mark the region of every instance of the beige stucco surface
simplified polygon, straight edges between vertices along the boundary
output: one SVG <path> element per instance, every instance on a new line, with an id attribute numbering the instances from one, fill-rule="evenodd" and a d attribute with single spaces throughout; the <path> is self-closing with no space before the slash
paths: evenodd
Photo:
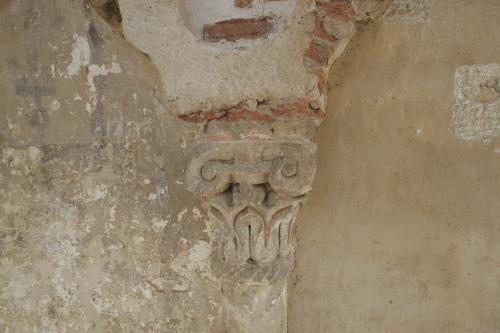
<path id="1" fill-rule="evenodd" d="M 15 0 L 0 5 L 0 332 L 208 332 L 218 310 L 218 304 L 196 272 L 205 270 L 210 252 L 202 216 L 184 185 L 184 128 L 163 105 L 159 75 L 146 57 L 113 32 L 86 1 L 53 0 L 45 2 L 26 0 Z"/>
<path id="2" fill-rule="evenodd" d="M 182 113 L 164 92 L 175 82 L 166 68 L 158 65 L 162 52 L 147 57 L 125 38 L 106 23 L 86 0 L 0 0 L 0 332 L 117 332 L 220 333 L 224 303 L 221 285 L 211 268 L 212 244 L 215 234 L 198 199 L 187 190 L 186 171 L 189 150 L 196 135 L 211 137 L 224 134 L 225 124 L 187 124 L 173 116 Z M 275 293 L 281 304 L 289 294 L 288 328 L 290 333 L 333 332 L 500 332 L 500 138 L 467 141 L 450 131 L 455 102 L 454 75 L 460 66 L 500 63 L 500 3 L 496 0 L 434 0 L 399 0 L 395 18 L 358 25 L 358 34 L 331 74 L 327 117 L 317 137 L 319 151 L 318 170 L 312 196 L 300 211 L 297 260 L 287 293 L 280 288 L 245 298 L 235 293 L 229 310 L 246 316 L 242 321 L 250 328 L 265 327 L 285 317 L 261 306 Z M 242 97 L 245 80 L 220 90 L 230 104 L 243 98 L 300 96 L 313 81 L 301 68 L 288 68 L 299 63 L 298 52 L 277 63 L 293 45 L 286 42 L 287 47 L 271 49 L 275 62 L 240 72 L 257 76 L 249 85 L 252 95 Z M 382 4 L 356 1 L 361 19 L 380 14 Z M 400 17 L 407 1 L 432 9 L 423 16 Z M 193 71 L 187 81 L 208 77 L 200 64 L 193 58 L 184 60 Z M 180 84 L 173 90 L 185 93 L 184 112 L 202 101 Z M 220 68 L 233 70 L 244 62 L 234 53 Z M 231 128 L 242 136 L 251 134 L 253 123 L 243 123 Z M 141 20 L 122 9 L 125 20 L 141 26 Z M 269 69 L 286 71 L 262 83 L 264 75 L 274 75 Z M 219 90 L 217 86 L 202 90 L 204 98 Z M 277 134 L 285 131 L 290 124 L 275 124 Z M 266 318 L 265 323 L 246 322 L 246 318 Z M 227 103 L 219 96 L 209 107 Z M 144 42 L 155 44 L 154 33 Z M 163 41 L 160 46 L 179 45 Z M 168 0 L 151 3 L 174 3 Z"/>
<path id="3" fill-rule="evenodd" d="M 297 234 L 299 242 L 289 293 L 289 332 L 500 332 L 500 170 L 499 137 L 486 145 L 480 141 L 464 141 L 449 131 L 454 101 L 454 71 L 462 65 L 500 63 L 500 2 L 491 0 L 442 0 L 433 2 L 429 20 L 413 23 L 380 21 L 361 28 L 360 32 L 331 76 L 328 115 L 317 136 L 319 151 L 318 171 L 311 200 L 301 210 Z"/>

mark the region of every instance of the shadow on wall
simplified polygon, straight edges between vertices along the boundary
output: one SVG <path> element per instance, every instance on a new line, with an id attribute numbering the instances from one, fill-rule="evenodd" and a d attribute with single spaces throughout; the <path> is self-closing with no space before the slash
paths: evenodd
<path id="1" fill-rule="evenodd" d="M 96 11 L 112 28 L 116 32 L 123 34 L 122 29 L 121 22 L 122 24 L 122 19 L 119 6 L 117 0 L 89 0 L 90 4 L 93 6 Z M 0 10 L 2 6 L 0 3 Z"/>

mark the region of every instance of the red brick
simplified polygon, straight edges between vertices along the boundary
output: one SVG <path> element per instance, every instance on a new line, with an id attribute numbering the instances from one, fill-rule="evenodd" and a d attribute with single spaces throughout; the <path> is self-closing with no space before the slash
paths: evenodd
<path id="1" fill-rule="evenodd" d="M 224 120 L 231 121 L 246 120 L 257 121 L 270 122 L 274 120 L 274 119 L 271 115 L 264 113 L 256 111 L 252 111 L 245 109 L 233 109 L 229 111 L 228 110 L 227 116 Z"/>
<path id="2" fill-rule="evenodd" d="M 318 2 L 317 7 L 321 9 L 323 13 L 332 18 L 339 21 L 346 22 L 351 21 L 355 15 L 354 9 L 350 3 L 344 0 L 333 0 L 329 2 Z"/>
<path id="3" fill-rule="evenodd" d="M 317 14 L 316 13 L 315 27 L 313 32 L 315 37 L 322 39 L 327 41 L 334 42 L 337 40 L 337 36 L 330 34 L 325 30 L 322 18 Z"/>
<path id="4" fill-rule="evenodd" d="M 205 112 L 199 111 L 201 112 L 197 112 L 185 115 L 180 115 L 179 118 L 180 119 L 185 121 L 198 123 L 199 122 L 205 122 L 222 118 L 227 114 L 224 111 L 220 112 Z"/>
<path id="5" fill-rule="evenodd" d="M 308 115 L 311 111 L 308 103 L 306 99 L 300 99 L 296 100 L 283 102 L 280 102 L 269 105 L 271 111 L 275 114 L 279 116 Z"/>
<path id="6" fill-rule="evenodd" d="M 234 6 L 240 8 L 251 8 L 253 5 L 253 0 L 234 0 Z"/>
<path id="7" fill-rule="evenodd" d="M 232 19 L 218 22 L 212 25 L 204 25 L 204 39 L 210 41 L 218 41 L 222 40 L 235 41 L 241 39 L 254 39 L 268 35 L 273 30 L 274 24 L 270 17 L 264 17 L 260 18 L 248 18 L 250 19 L 242 18 Z"/>
<path id="8" fill-rule="evenodd" d="M 327 65 L 333 53 L 334 48 L 332 46 L 316 41 L 311 41 L 308 48 L 305 53 L 305 57 L 309 58 L 318 64 L 318 65 L 323 66 Z"/>
<path id="9" fill-rule="evenodd" d="M 250 110 L 244 105 L 239 105 L 232 108 L 222 110 L 215 112 L 198 112 L 187 115 L 178 116 L 180 119 L 186 121 L 199 123 L 200 122 L 207 122 L 215 120 L 220 121 L 231 121 L 233 122 L 241 120 L 268 122 L 292 119 L 308 117 L 322 117 L 323 115 L 315 111 L 310 108 L 307 99 L 303 98 L 298 99 L 287 100 L 280 100 L 269 102 L 265 102 L 259 105 L 257 110 Z"/>
<path id="10" fill-rule="evenodd" d="M 322 67 L 319 67 L 315 72 L 318 78 L 318 88 L 321 93 L 326 93 L 326 91 L 327 85 L 326 87 L 327 81 L 327 73 L 326 68 Z"/>

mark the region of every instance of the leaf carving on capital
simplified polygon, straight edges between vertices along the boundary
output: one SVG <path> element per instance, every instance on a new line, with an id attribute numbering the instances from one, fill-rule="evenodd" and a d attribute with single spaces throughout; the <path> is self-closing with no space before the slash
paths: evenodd
<path id="1" fill-rule="evenodd" d="M 316 145 L 308 140 L 286 139 L 265 141 L 247 140 L 199 143 L 192 151 L 186 174 L 188 189 L 197 195 L 207 207 L 209 219 L 214 225 L 217 232 L 216 241 L 218 253 L 215 266 L 220 275 L 240 283 L 247 281 L 259 282 L 270 281 L 287 275 L 293 263 L 294 240 L 292 232 L 299 206 L 311 189 L 316 167 Z"/>

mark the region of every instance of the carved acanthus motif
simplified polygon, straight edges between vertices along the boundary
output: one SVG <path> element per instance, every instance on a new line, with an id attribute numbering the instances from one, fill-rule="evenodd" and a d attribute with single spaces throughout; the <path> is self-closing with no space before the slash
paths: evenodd
<path id="1" fill-rule="evenodd" d="M 187 171 L 187 180 L 189 189 L 200 197 L 208 207 L 210 221 L 216 225 L 218 250 L 217 267 L 220 274 L 238 282 L 247 281 L 260 282 L 264 280 L 271 281 L 288 273 L 293 261 L 294 242 L 292 229 L 300 203 L 311 189 L 315 171 L 316 147 L 311 141 L 291 139 L 266 141 L 248 140 L 202 143 L 195 147 Z"/>

